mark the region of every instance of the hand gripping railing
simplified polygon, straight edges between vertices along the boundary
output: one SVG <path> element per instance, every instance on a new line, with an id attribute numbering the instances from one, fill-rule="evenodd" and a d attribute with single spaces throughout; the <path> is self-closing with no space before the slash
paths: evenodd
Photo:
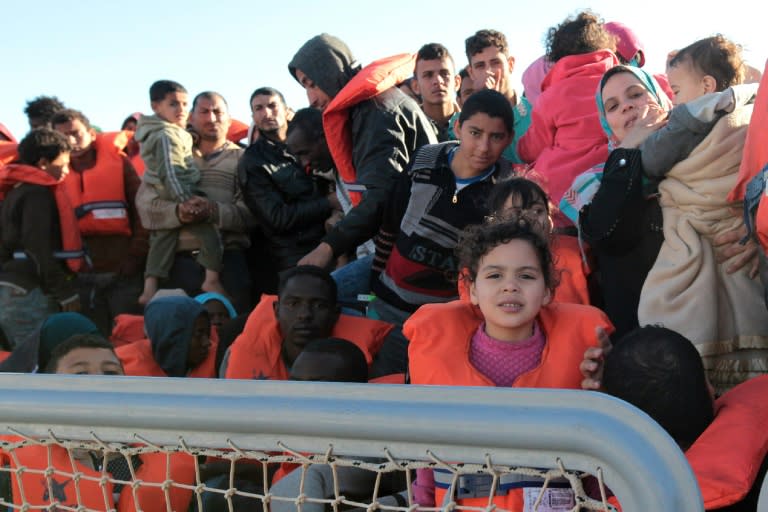
<path id="1" fill-rule="evenodd" d="M 54 435 L 74 440 L 98 438 L 110 442 L 136 443 L 137 435 L 158 445 L 178 445 L 181 437 L 189 446 L 222 447 L 228 441 L 242 449 L 269 449 L 285 445 L 296 451 L 323 452 L 332 444 L 334 454 L 376 458 L 386 451 L 396 460 L 428 460 L 427 451 L 445 461 L 485 464 L 488 454 L 493 464 L 551 468 L 553 460 L 562 460 L 568 469 L 593 473 L 601 467 L 605 484 L 617 495 L 624 511 L 668 510 L 680 512 L 704 510 L 701 495 L 691 468 L 673 440 L 645 414 L 623 402 L 600 393 L 560 390 L 480 388 L 220 380 L 1 374 L 0 379 L 0 433 L 7 434 L 10 428 L 28 435 Z"/>

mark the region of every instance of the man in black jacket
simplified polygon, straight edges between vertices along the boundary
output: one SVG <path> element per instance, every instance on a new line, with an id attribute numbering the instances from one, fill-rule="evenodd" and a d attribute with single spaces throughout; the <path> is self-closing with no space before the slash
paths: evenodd
<path id="1" fill-rule="evenodd" d="M 246 149 L 238 164 L 238 173 L 246 204 L 254 215 L 267 239 L 272 259 L 279 271 L 294 267 L 301 257 L 317 245 L 325 234 L 324 223 L 334 209 L 340 208 L 336 195 L 310 174 L 303 169 L 298 161 L 288 150 L 285 144 L 288 126 L 287 109 L 283 95 L 273 88 L 264 87 L 254 90 L 250 100 L 254 124 L 259 131 L 257 140 Z"/>
<path id="2" fill-rule="evenodd" d="M 350 83 L 362 68 L 344 42 L 326 33 L 308 40 L 298 51 L 289 64 L 289 70 L 306 91 L 311 106 L 323 110 L 338 96 L 357 98 L 347 111 L 351 136 L 351 154 L 347 154 L 354 168 L 356 184 L 362 190 L 362 198 L 322 240 L 314 249 L 301 259 L 299 263 L 327 267 L 340 255 L 349 253 L 376 234 L 380 224 L 384 207 L 399 173 L 406 169 L 415 151 L 424 144 L 437 142 L 435 131 L 417 104 L 394 86 L 376 94 L 356 95 L 358 83 Z M 333 150 L 342 134 L 338 132 L 329 133 L 326 124 L 326 139 Z M 412 67 L 407 75 L 414 74 Z M 336 161 L 337 166 L 344 163 Z"/>

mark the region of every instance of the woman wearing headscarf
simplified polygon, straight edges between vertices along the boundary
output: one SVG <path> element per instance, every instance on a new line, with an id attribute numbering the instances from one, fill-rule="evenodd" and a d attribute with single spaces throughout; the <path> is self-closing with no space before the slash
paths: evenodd
<path id="1" fill-rule="evenodd" d="M 609 138 L 611 151 L 607 162 L 577 177 L 561 205 L 561 211 L 577 219 L 581 237 L 591 245 L 601 273 L 604 309 L 616 327 L 616 338 L 638 326 L 638 306 L 643 285 L 664 241 L 663 221 L 658 192 L 659 178 L 647 178 L 643 162 L 651 156 L 666 160 L 671 165 L 688 157 L 689 153 L 704 140 L 719 118 L 715 115 L 703 116 L 696 131 L 685 127 L 659 139 L 657 132 L 672 119 L 677 123 L 677 117 L 669 118 L 671 103 L 653 77 L 641 69 L 630 66 L 618 66 L 606 72 L 601 81 L 596 98 L 601 123 Z M 729 269 L 734 272 L 745 265 L 748 260 L 741 260 Z M 677 112 L 694 114 L 686 105 Z"/>

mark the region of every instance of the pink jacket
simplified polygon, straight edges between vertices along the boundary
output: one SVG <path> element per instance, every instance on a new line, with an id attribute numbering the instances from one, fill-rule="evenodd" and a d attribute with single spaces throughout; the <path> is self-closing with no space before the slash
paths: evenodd
<path id="1" fill-rule="evenodd" d="M 619 64 L 615 55 L 606 49 L 594 52 L 565 57 L 556 62 L 543 81 L 541 94 L 532 113 L 531 126 L 518 142 L 518 154 L 525 161 L 532 164 L 537 173 L 546 180 L 545 185 L 553 203 L 558 204 L 563 194 L 570 186 L 577 175 L 599 163 L 604 162 L 608 158 L 607 137 L 600 124 L 595 97 L 600 80 L 607 70 Z"/>

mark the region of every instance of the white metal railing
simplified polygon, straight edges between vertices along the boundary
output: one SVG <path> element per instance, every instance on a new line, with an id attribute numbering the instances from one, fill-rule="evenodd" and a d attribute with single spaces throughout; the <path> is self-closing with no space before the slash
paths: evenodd
<path id="1" fill-rule="evenodd" d="M 337 456 L 380 457 L 385 452 L 396 460 L 425 461 L 430 453 L 443 460 L 479 464 L 510 465 L 546 468 L 558 459 L 570 470 L 595 474 L 599 467 L 606 485 L 618 497 L 624 511 L 660 510 L 699 511 L 704 510 L 698 484 L 682 452 L 668 435 L 644 413 L 626 403 L 600 393 L 563 390 L 478 388 L 224 380 L 0 374 L 0 433 L 22 432 L 30 436 L 46 436 L 53 431 L 58 439 L 91 440 L 95 437 L 105 442 L 136 443 L 137 436 L 159 446 L 184 445 L 205 448 L 237 447 L 244 450 L 273 450 L 283 446 L 299 452 L 325 453 L 330 445 Z"/>

